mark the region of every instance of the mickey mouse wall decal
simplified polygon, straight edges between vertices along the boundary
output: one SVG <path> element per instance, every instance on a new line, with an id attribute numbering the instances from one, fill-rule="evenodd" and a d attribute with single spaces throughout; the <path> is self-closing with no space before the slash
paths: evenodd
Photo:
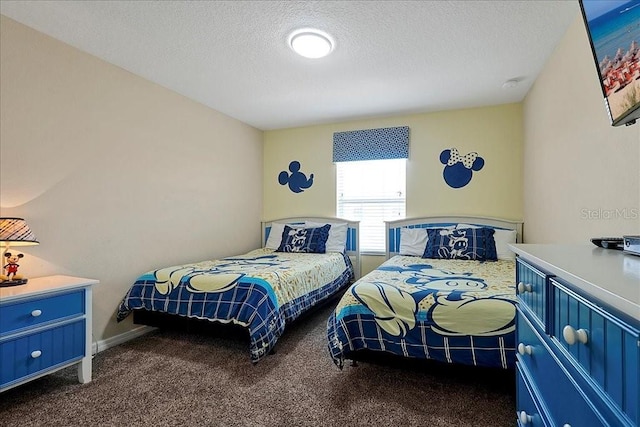
<path id="1" fill-rule="evenodd" d="M 300 172 L 300 162 L 296 161 L 292 161 L 289 165 L 290 174 L 286 171 L 281 171 L 278 177 L 278 182 L 282 185 L 288 185 L 290 190 L 295 193 L 299 193 L 312 186 L 314 175 L 311 173 L 308 179 L 304 173 Z"/>
<path id="2" fill-rule="evenodd" d="M 478 171 L 482 169 L 484 165 L 484 159 L 474 152 L 461 156 L 456 148 L 450 148 L 442 151 L 440 155 L 440 161 L 445 165 L 443 175 L 445 181 L 451 188 L 461 188 L 468 184 L 472 179 L 473 171 Z"/>

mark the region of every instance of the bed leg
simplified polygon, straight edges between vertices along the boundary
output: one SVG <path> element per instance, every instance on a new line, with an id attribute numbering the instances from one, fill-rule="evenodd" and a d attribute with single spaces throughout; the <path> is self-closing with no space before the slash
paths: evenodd
<path id="1" fill-rule="evenodd" d="M 276 353 L 276 352 L 275 348 L 273 348 L 267 353 L 270 355 L 272 355 Z"/>

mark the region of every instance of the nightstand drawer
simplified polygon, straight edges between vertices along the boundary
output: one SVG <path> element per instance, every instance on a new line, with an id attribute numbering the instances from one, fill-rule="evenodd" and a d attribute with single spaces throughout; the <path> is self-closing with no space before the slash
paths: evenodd
<path id="1" fill-rule="evenodd" d="M 52 327 L 30 335 L 23 335 L 16 338 L 0 342 L 0 384 L 0 388 L 10 386 L 12 382 L 23 381 L 28 378 L 49 371 L 53 368 L 79 361 L 85 354 L 85 319 Z"/>
<path id="2" fill-rule="evenodd" d="M 49 296 L 42 296 L 13 303 L 3 304 L 0 311 L 0 336 L 26 328 L 30 328 L 56 320 L 74 316 L 80 316 L 84 314 L 85 304 L 85 295 L 84 290 L 77 290 L 72 292 L 61 294 L 56 294 Z"/>
<path id="3" fill-rule="evenodd" d="M 609 425 L 596 410 L 583 392 L 576 387 L 558 360 L 551 352 L 547 345 L 520 311 L 518 309 L 517 326 L 517 336 L 518 347 L 517 362 L 521 370 L 528 373 L 528 377 L 535 378 L 534 385 L 544 399 L 542 403 L 549 411 L 548 416 L 553 426 L 562 426 L 566 424 L 573 426 L 586 426 L 593 427 Z"/>
<path id="4" fill-rule="evenodd" d="M 637 424 L 640 419 L 638 406 L 640 375 L 640 331 L 622 319 L 586 300 L 556 279 L 550 279 L 550 296 L 553 302 L 553 309 L 551 313 L 550 331 L 553 343 L 557 345 L 572 364 L 578 366 L 583 375 L 598 389 L 610 399 L 632 420 Z"/>
<path id="5" fill-rule="evenodd" d="M 529 309 L 536 317 L 540 324 L 545 330 L 546 314 L 546 294 L 545 289 L 548 275 L 535 267 L 525 262 L 519 256 L 516 260 L 517 264 L 516 273 L 517 293 L 518 297 L 522 304 L 526 305 Z"/>

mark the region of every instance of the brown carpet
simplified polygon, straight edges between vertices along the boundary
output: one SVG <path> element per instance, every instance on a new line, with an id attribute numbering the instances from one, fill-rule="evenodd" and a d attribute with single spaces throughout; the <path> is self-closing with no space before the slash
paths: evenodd
<path id="1" fill-rule="evenodd" d="M 355 367 L 347 363 L 342 372 L 332 363 L 326 347 L 326 320 L 334 304 L 322 308 L 290 325 L 276 347 L 276 352 L 254 366 L 250 363 L 247 338 L 221 333 L 157 331 L 97 354 L 94 359 L 92 383 L 78 384 L 74 366 L 0 394 L 0 426 L 369 426 L 514 426 L 515 422 L 514 372 L 396 359 L 360 362 Z"/>

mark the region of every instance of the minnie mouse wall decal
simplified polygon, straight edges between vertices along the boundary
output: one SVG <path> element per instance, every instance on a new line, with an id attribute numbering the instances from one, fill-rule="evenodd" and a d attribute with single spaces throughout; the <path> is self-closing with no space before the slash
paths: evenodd
<path id="1" fill-rule="evenodd" d="M 440 155 L 440 161 L 445 165 L 443 175 L 445 181 L 451 188 L 461 188 L 468 184 L 472 179 L 473 171 L 478 171 L 482 169 L 485 163 L 483 158 L 479 156 L 475 151 L 461 156 L 456 148 L 450 148 L 442 151 Z"/>

